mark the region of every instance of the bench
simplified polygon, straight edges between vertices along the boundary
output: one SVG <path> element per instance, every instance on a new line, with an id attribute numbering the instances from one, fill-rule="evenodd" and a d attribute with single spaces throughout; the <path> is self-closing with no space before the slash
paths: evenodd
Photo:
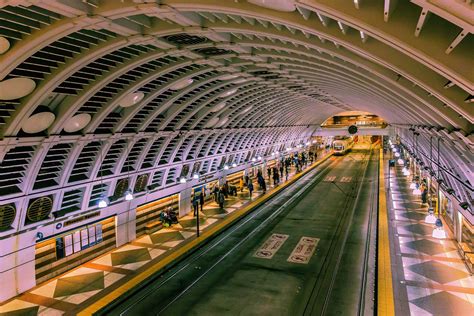
<path id="1" fill-rule="evenodd" d="M 146 223 L 145 230 L 146 234 L 151 234 L 163 228 L 161 221 L 154 221 L 147 224 Z"/>

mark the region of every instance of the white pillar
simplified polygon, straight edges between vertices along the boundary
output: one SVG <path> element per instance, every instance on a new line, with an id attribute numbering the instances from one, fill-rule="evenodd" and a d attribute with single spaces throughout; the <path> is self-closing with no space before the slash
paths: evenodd
<path id="1" fill-rule="evenodd" d="M 181 217 L 187 214 L 191 211 L 191 198 L 192 188 L 190 187 L 184 189 L 180 191 L 179 196 L 179 217 Z"/>
<path id="2" fill-rule="evenodd" d="M 36 232 L 37 231 L 33 230 L 6 239 L 0 240 L 0 282 L 1 286 L 0 297 L 0 302 L 4 301 L 28 290 L 36 286 L 35 267 L 35 254 Z"/>
<path id="3" fill-rule="evenodd" d="M 118 247 L 123 245 L 136 239 L 136 207 L 124 212 L 117 214 L 115 221 L 116 241 L 116 246 Z"/>

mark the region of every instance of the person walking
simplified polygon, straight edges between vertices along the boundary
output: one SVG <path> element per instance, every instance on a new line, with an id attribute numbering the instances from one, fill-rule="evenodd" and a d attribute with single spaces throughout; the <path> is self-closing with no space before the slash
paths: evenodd
<path id="1" fill-rule="evenodd" d="M 243 192 L 244 188 L 244 179 L 242 176 L 239 181 L 239 184 L 240 192 Z"/>
<path id="2" fill-rule="evenodd" d="M 220 209 L 223 209 L 224 208 L 225 196 L 223 192 L 221 191 L 219 191 L 218 196 L 218 200 Z"/>
<path id="3" fill-rule="evenodd" d="M 197 214 L 199 206 L 199 202 L 198 198 L 194 195 L 192 197 L 193 214 L 195 216 L 197 216 Z"/>
<path id="4" fill-rule="evenodd" d="M 218 203 L 218 196 L 219 188 L 217 183 L 216 183 L 213 188 L 214 201 L 217 203 Z"/>
<path id="5" fill-rule="evenodd" d="M 254 188 L 253 183 L 250 181 L 249 181 L 247 186 L 249 191 L 249 198 L 252 199 L 252 195 Z"/>
<path id="6" fill-rule="evenodd" d="M 283 178 L 284 168 L 283 164 L 280 164 L 279 169 L 281 178 Z"/>

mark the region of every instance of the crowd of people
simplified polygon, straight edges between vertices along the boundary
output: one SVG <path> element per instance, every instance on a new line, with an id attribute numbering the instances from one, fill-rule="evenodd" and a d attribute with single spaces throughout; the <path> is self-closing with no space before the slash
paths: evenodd
<path id="1" fill-rule="evenodd" d="M 291 166 L 295 166 L 296 172 L 301 172 L 308 164 L 312 164 L 317 158 L 317 152 L 308 151 L 310 152 L 295 153 L 278 161 L 274 166 L 267 168 L 267 177 L 270 184 L 272 180 L 274 185 L 275 186 L 279 185 L 284 177 L 286 182 L 288 179 Z M 249 197 L 251 200 L 254 189 L 253 179 L 247 174 L 239 179 L 238 186 L 233 185 L 227 181 L 222 185 L 216 184 L 210 189 L 210 193 L 213 197 L 213 199 L 223 210 L 225 201 L 230 196 L 237 196 L 238 191 L 243 192 L 246 188 L 249 193 Z M 196 216 L 198 211 L 203 209 L 204 201 L 204 191 L 193 194 L 192 199 L 192 204 L 194 216 Z M 260 190 L 265 194 L 267 190 L 267 183 L 262 173 L 262 169 L 259 168 L 255 177 Z"/>

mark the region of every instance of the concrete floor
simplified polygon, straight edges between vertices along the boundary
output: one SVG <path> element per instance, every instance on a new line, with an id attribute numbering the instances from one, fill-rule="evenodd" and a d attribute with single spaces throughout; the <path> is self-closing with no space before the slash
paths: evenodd
<path id="1" fill-rule="evenodd" d="M 159 280 L 141 291 L 107 314 L 116 314 L 125 311 L 125 315 L 287 315 L 316 314 L 321 310 L 320 300 L 331 302 L 325 313 L 349 315 L 358 308 L 362 278 L 362 274 L 368 215 L 372 209 L 369 202 L 371 197 L 370 190 L 375 189 L 369 180 L 376 181 L 376 163 L 372 165 L 363 186 L 363 193 L 355 205 L 354 200 L 361 177 L 360 169 L 364 169 L 361 153 L 353 153 L 348 156 L 332 159 L 330 167 L 315 173 L 321 180 L 295 203 L 281 212 L 272 221 L 264 222 L 310 180 L 300 182 L 299 187 L 286 190 L 263 207 L 262 211 L 240 228 L 224 234 L 219 241 L 204 247 L 201 251 L 173 269 Z M 316 243 L 316 251 L 307 256 L 308 262 L 301 263 L 290 260 L 300 244 L 303 237 L 307 237 Z M 340 252 L 346 244 L 342 238 L 346 233 L 349 238 L 347 242 L 347 252 Z M 334 278 L 336 282 L 331 296 L 327 290 Z M 257 255 L 262 249 L 270 251 L 267 258 Z M 272 238 L 277 233 L 284 241 L 277 244 Z M 350 215 L 354 209 L 356 221 L 351 225 Z"/>

